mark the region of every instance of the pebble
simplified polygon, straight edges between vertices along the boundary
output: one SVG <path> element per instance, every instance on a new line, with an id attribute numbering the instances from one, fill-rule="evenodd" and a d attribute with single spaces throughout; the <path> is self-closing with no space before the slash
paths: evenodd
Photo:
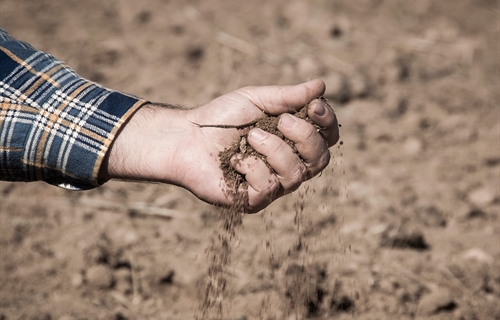
<path id="1" fill-rule="evenodd" d="M 463 253 L 461 256 L 464 260 L 475 261 L 482 264 L 486 264 L 490 265 L 494 260 L 492 256 L 481 249 L 479 248 L 471 248 Z"/>
<path id="2" fill-rule="evenodd" d="M 109 236 L 112 241 L 113 245 L 120 248 L 124 247 L 128 247 L 135 244 L 139 241 L 139 237 L 136 232 L 128 230 L 129 229 L 123 228 L 118 228 L 110 232 Z"/>
<path id="3" fill-rule="evenodd" d="M 330 312 L 333 313 L 348 313 L 353 309 L 355 308 L 355 302 L 348 294 L 344 294 L 342 295 L 338 295 L 333 298 L 332 299 L 330 303 Z"/>
<path id="4" fill-rule="evenodd" d="M 386 277 L 387 278 L 382 278 L 381 280 L 377 282 L 379 289 L 385 293 L 390 294 L 394 293 L 396 286 L 397 288 L 397 283 L 392 279 L 390 279 Z"/>
<path id="5" fill-rule="evenodd" d="M 385 231 L 381 235 L 380 242 L 380 246 L 383 247 L 419 250 L 425 250 L 429 249 L 429 245 L 425 239 L 424 234 L 419 230 L 407 230 L 406 228 L 397 226 L 398 225 L 392 225 Z"/>
<path id="6" fill-rule="evenodd" d="M 459 210 L 456 215 L 460 221 L 465 221 L 478 218 L 483 219 L 487 217 L 487 215 L 484 211 L 473 206 L 464 206 L 463 208 L 459 209 Z"/>
<path id="7" fill-rule="evenodd" d="M 427 295 L 423 296 L 419 303 L 418 308 L 417 315 L 422 316 L 430 316 L 441 312 L 452 311 L 457 307 L 456 303 L 451 296 L 450 292 L 445 289 L 436 289 L 436 290 Z"/>
<path id="8" fill-rule="evenodd" d="M 92 286 L 96 287 L 100 289 L 107 289 L 113 286 L 114 281 L 112 272 L 107 266 L 101 264 L 92 266 L 86 270 L 86 279 L 88 284 Z"/>
<path id="9" fill-rule="evenodd" d="M 76 273 L 71 276 L 71 283 L 74 287 L 78 287 L 82 285 L 84 280 L 83 277 L 84 276 L 80 273 Z"/>
<path id="10" fill-rule="evenodd" d="M 426 207 L 417 208 L 416 213 L 416 218 L 426 226 L 435 227 L 445 227 L 447 223 L 446 217 L 440 209 L 435 206 L 431 205 Z"/>
<path id="11" fill-rule="evenodd" d="M 116 290 L 124 295 L 129 294 L 132 292 L 132 284 L 131 271 L 127 268 L 120 268 L 115 271 L 114 270 L 115 288 Z"/>
<path id="12" fill-rule="evenodd" d="M 53 319 L 50 313 L 46 312 L 36 312 L 36 313 L 29 315 L 28 318 L 30 320 L 51 320 Z"/>
<path id="13" fill-rule="evenodd" d="M 478 293 L 483 293 L 497 295 L 500 291 L 500 286 L 495 279 L 499 279 L 499 265 L 495 263 L 493 256 L 479 248 L 471 248 L 460 254 L 459 259 L 453 264 L 448 267 L 453 274 L 473 292 Z"/>
<path id="14" fill-rule="evenodd" d="M 422 151 L 423 147 L 423 142 L 419 139 L 415 137 L 410 137 L 404 142 L 403 147 L 403 149 L 406 154 L 410 156 L 414 156 L 418 154 Z"/>
<path id="15" fill-rule="evenodd" d="M 335 38 L 337 39 L 342 38 L 352 33 L 352 28 L 353 30 L 352 24 L 349 18 L 345 17 L 337 17 L 333 22 L 333 23 L 330 28 L 330 37 Z"/>
<path id="16" fill-rule="evenodd" d="M 468 198 L 469 202 L 475 206 L 481 208 L 485 207 L 494 202 L 494 201 L 496 197 L 495 193 L 490 189 L 486 187 L 483 187 L 476 189 L 469 193 Z"/>

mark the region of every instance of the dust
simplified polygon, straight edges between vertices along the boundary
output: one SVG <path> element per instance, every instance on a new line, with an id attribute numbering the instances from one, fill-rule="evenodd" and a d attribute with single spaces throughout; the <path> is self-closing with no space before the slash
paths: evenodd
<path id="1" fill-rule="evenodd" d="M 231 206 L 226 208 L 222 208 L 219 212 L 219 217 L 220 226 L 216 231 L 216 235 L 207 251 L 208 262 L 207 281 L 205 287 L 204 297 L 196 319 L 206 319 L 214 317 L 220 318 L 224 318 L 226 297 L 227 277 L 226 279 L 227 269 L 231 260 L 231 254 L 237 234 L 237 230 L 241 226 L 244 209 L 247 202 L 247 195 L 244 191 L 243 193 L 233 194 L 235 200 Z"/>

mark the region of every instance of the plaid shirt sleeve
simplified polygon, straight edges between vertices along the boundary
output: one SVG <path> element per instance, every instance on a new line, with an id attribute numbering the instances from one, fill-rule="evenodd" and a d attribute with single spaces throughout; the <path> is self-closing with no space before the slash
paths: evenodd
<path id="1" fill-rule="evenodd" d="M 17 181 L 31 181 L 42 180 L 51 184 L 70 189 L 79 190 L 89 189 L 99 185 L 98 174 L 103 159 L 119 128 L 145 101 L 133 96 L 110 90 L 80 77 L 68 66 L 46 53 L 35 50 L 29 45 L 11 38 L 4 30 L 0 29 L 0 180 Z"/>

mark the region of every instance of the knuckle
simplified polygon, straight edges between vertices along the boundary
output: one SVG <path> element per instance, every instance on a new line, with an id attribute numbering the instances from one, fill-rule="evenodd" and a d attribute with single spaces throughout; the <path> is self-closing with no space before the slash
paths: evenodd
<path id="1" fill-rule="evenodd" d="M 317 130 L 312 125 L 308 125 L 307 129 L 304 134 L 305 136 L 305 140 L 308 144 L 311 141 L 315 141 L 318 136 L 317 137 L 318 133 Z"/>
<path id="2" fill-rule="evenodd" d="M 283 140 L 279 139 L 272 139 L 272 140 L 269 147 L 270 147 L 272 154 L 283 154 L 288 146 Z"/>
<path id="3" fill-rule="evenodd" d="M 307 179 L 307 176 L 309 171 L 306 167 L 306 166 L 301 163 L 294 168 L 292 170 L 288 180 L 288 184 L 287 191 L 291 192 L 295 190 L 299 187 L 301 183 Z"/>
<path id="4" fill-rule="evenodd" d="M 330 162 L 331 156 L 331 155 L 328 149 L 325 149 L 319 156 L 316 160 L 311 163 L 307 164 L 306 165 L 308 169 L 308 176 L 305 178 L 308 180 L 312 178 L 321 171 L 327 167 Z"/>
<path id="5" fill-rule="evenodd" d="M 318 160 L 318 163 L 319 171 L 323 170 L 329 164 L 331 157 L 330 152 L 327 150 L 325 150 L 322 154 Z"/>

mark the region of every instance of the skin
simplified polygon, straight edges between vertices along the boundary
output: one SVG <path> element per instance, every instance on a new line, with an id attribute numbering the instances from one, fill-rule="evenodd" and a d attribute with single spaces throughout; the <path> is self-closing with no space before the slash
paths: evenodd
<path id="1" fill-rule="evenodd" d="M 102 179 L 123 179 L 167 183 L 184 187 L 202 200 L 216 205 L 230 205 L 232 200 L 226 191 L 231 188 L 226 186 L 219 166 L 218 153 L 238 140 L 241 132 L 235 129 L 200 127 L 195 124 L 238 125 L 251 122 L 265 114 L 280 115 L 278 129 L 296 145 L 300 158 L 281 138 L 258 129 L 253 129 L 249 132 L 248 143 L 258 152 L 265 155 L 274 172 L 270 171 L 263 161 L 255 157 L 242 158 L 238 154 L 233 157 L 233 167 L 247 178 L 248 186 L 248 204 L 246 211 L 250 213 L 258 212 L 276 199 L 297 189 L 302 183 L 321 172 L 330 162 L 329 148 L 339 140 L 338 124 L 333 109 L 317 98 L 325 93 L 325 84 L 317 79 L 294 86 L 245 87 L 219 97 L 197 108 L 185 110 L 150 104 L 139 109 L 122 128 L 108 152 L 101 168 L 100 175 Z M 309 117 L 323 129 L 319 131 L 312 125 L 289 114 L 312 101 L 308 113 Z"/>

